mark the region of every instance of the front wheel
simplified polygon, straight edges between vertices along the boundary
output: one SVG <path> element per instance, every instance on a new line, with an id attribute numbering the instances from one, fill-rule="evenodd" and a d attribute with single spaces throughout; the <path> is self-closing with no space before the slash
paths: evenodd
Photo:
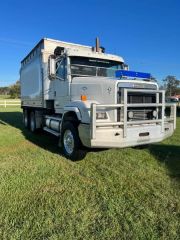
<path id="1" fill-rule="evenodd" d="M 73 123 L 69 122 L 66 122 L 63 127 L 62 132 L 61 142 L 63 153 L 67 158 L 72 160 L 74 161 L 83 159 L 85 157 L 86 153 L 84 150 L 80 149 L 81 147 L 81 141 L 80 141 L 78 132 L 77 127 L 74 126 Z"/>

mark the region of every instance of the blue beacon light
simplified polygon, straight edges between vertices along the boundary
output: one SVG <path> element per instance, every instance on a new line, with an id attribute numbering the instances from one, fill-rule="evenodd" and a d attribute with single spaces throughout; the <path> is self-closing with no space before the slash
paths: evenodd
<path id="1" fill-rule="evenodd" d="M 151 74 L 149 73 L 138 72 L 134 71 L 122 70 L 117 70 L 116 73 L 116 77 L 119 78 L 125 77 L 138 78 L 150 79 L 151 78 Z"/>

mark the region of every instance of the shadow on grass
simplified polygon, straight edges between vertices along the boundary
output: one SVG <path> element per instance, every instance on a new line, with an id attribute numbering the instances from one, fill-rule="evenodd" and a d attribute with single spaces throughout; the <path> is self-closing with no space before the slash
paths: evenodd
<path id="1" fill-rule="evenodd" d="M 177 110 L 177 117 L 180 117 L 180 107 L 178 107 Z"/>
<path id="2" fill-rule="evenodd" d="M 154 157 L 158 160 L 163 164 L 164 164 L 169 171 L 169 175 L 177 180 L 180 180 L 180 146 L 173 145 L 157 144 L 151 144 L 148 149 L 149 149 L 150 153 L 154 155 Z"/>
<path id="3" fill-rule="evenodd" d="M 0 119 L 0 124 L 5 125 L 7 125 L 2 121 Z"/>
<path id="4" fill-rule="evenodd" d="M 12 126 L 21 130 L 26 139 L 42 148 L 50 151 L 54 153 L 60 154 L 61 153 L 59 148 L 58 145 L 58 138 L 57 138 L 54 136 L 42 131 L 38 131 L 37 133 L 32 133 L 28 130 L 24 128 L 22 121 L 22 113 L 20 112 L 0 112 L 0 124 L 8 124 Z"/>
<path id="5" fill-rule="evenodd" d="M 21 112 L 0 112 L 0 125 L 1 123 L 5 125 L 8 124 L 12 126 L 21 130 L 26 139 L 40 147 L 47 150 L 60 155 L 63 156 L 62 152 L 60 147 L 58 147 L 58 140 L 60 140 L 56 137 L 43 131 L 39 131 L 36 133 L 31 133 L 28 129 L 24 128 L 23 122 L 22 121 L 23 117 Z M 105 150 L 107 149 L 95 149 L 83 148 L 84 152 L 84 154 L 81 160 L 85 157 L 86 153 L 91 152 L 100 152 Z"/>
<path id="6" fill-rule="evenodd" d="M 31 133 L 31 132 L 24 128 L 22 121 L 22 113 L 20 112 L 0 112 L 0 124 L 8 124 L 12 126 L 21 130 L 26 139 L 32 142 L 42 148 L 52 152 L 54 153 L 61 154 L 60 148 L 58 146 L 58 138 L 45 132 L 41 131 L 36 134 Z M 153 156 L 159 161 L 165 165 L 169 171 L 170 176 L 179 180 L 180 180 L 180 147 L 175 145 L 154 144 L 150 144 L 152 145 L 149 145 L 148 149 Z M 103 151 L 108 149 L 88 149 L 88 152 L 94 151 L 98 152 Z"/>

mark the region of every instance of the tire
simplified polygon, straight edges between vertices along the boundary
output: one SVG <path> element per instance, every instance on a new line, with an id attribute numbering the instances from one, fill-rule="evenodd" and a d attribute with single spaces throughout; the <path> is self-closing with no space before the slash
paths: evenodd
<path id="1" fill-rule="evenodd" d="M 61 144 L 63 153 L 65 157 L 73 161 L 81 160 L 85 157 L 86 153 L 86 151 L 82 149 L 81 150 L 82 145 L 80 140 L 77 128 L 72 122 L 65 122 L 63 126 L 61 138 Z"/>
<path id="2" fill-rule="evenodd" d="M 27 109 L 24 109 L 23 112 L 23 121 L 25 128 L 29 128 L 29 114 Z"/>
<path id="3" fill-rule="evenodd" d="M 29 126 L 30 124 L 30 130 L 31 132 L 35 132 L 36 130 L 36 124 L 35 113 L 32 111 L 30 114 L 30 121 Z"/>

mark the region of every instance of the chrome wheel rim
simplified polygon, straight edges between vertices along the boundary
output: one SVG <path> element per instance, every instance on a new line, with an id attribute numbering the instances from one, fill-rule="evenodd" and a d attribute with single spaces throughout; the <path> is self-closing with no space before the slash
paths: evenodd
<path id="1" fill-rule="evenodd" d="M 74 138 L 72 132 L 70 130 L 66 130 L 64 134 L 63 140 L 64 146 L 65 149 L 68 154 L 71 155 L 73 153 L 74 147 Z"/>

